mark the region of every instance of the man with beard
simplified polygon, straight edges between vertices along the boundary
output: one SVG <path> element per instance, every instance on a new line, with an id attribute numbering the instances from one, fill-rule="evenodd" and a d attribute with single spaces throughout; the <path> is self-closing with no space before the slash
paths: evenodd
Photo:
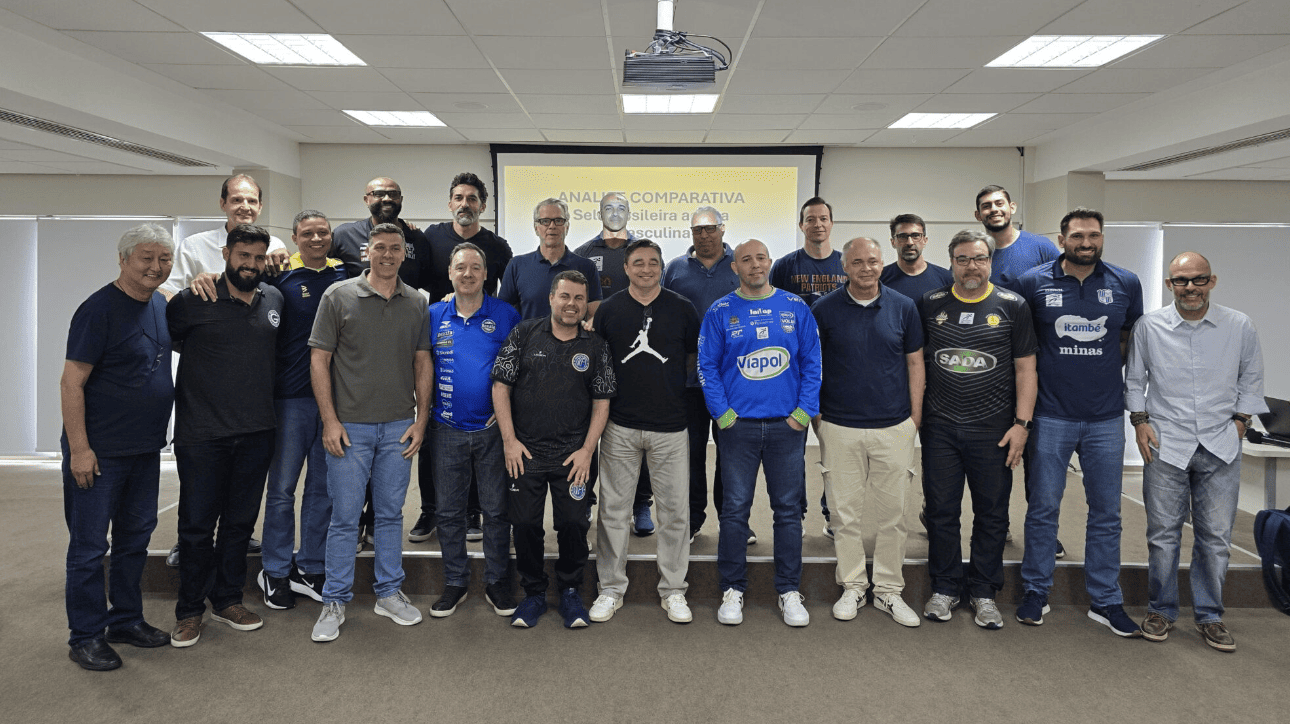
<path id="1" fill-rule="evenodd" d="M 399 184 L 388 177 L 378 177 L 368 183 L 362 200 L 370 214 L 369 218 L 338 225 L 333 232 L 333 247 L 329 256 L 342 259 L 351 277 L 360 275 L 369 265 L 366 251 L 371 230 L 376 225 L 384 223 L 396 224 L 402 230 L 407 248 L 404 262 L 399 271 L 399 278 L 412 287 L 431 291 L 431 282 L 434 277 L 429 242 L 421 231 L 414 229 L 400 218 L 403 196 Z"/>
<path id="2" fill-rule="evenodd" d="M 1031 428 L 1036 391 L 1035 355 L 1037 346 L 1029 308 L 1018 295 L 990 283 L 992 244 L 989 236 L 974 229 L 956 233 L 948 246 L 955 280 L 952 286 L 925 295 L 919 308 L 924 328 L 926 386 L 921 433 L 925 511 L 929 542 L 928 566 L 933 594 L 925 605 L 924 616 L 933 621 L 948 621 L 966 590 L 979 627 L 998 630 L 1003 622 L 994 599 L 1004 584 L 1002 556 L 1008 524 L 1008 505 L 1012 484 L 1012 470 L 1020 461 Z M 971 556 L 965 573 L 961 551 L 960 520 L 965 475 L 971 495 L 974 517 L 971 538 Z"/>
<path id="3" fill-rule="evenodd" d="M 180 483 L 178 514 L 180 579 L 172 646 L 185 648 L 199 641 L 206 599 L 212 604 L 215 619 L 243 632 L 261 627 L 262 619 L 242 606 L 248 542 L 258 514 L 274 443 L 275 418 L 273 400 L 276 341 L 284 302 L 280 291 L 262 282 L 270 236 L 260 227 L 242 223 L 228 232 L 225 273 L 216 284 L 218 296 L 214 303 L 202 302 L 188 288 L 173 297 L 167 307 L 167 323 L 175 350 L 181 354 L 177 377 L 174 446 Z"/>
<path id="4" fill-rule="evenodd" d="M 1007 190 L 998 185 L 988 185 L 980 190 L 976 197 L 974 215 L 983 225 L 993 241 L 994 250 L 991 260 L 992 273 L 990 280 L 993 284 L 1015 291 L 1018 280 L 1023 273 L 1043 263 L 1053 261 L 1060 255 L 1054 245 L 1046 238 L 1015 228 L 1012 224 L 1012 218 L 1017 209 Z"/>
<path id="5" fill-rule="evenodd" d="M 1227 568 L 1240 485 L 1241 442 L 1254 414 L 1268 411 L 1263 392 L 1263 362 L 1257 332 L 1246 314 L 1208 301 L 1217 279 L 1208 261 L 1196 252 L 1185 252 L 1172 259 L 1166 284 L 1174 296 L 1174 303 L 1144 315 L 1134 327 L 1127 357 L 1125 402 L 1143 461 L 1143 498 L 1147 517 L 1149 609 L 1141 630 L 1148 641 L 1165 641 L 1179 614 L 1178 569 L 1182 527 L 1190 511 L 1195 534 L 1189 571 L 1195 623 L 1206 643 L 1219 651 L 1235 652 L 1235 642 L 1223 622 L 1222 590 Z"/>
<path id="6" fill-rule="evenodd" d="M 897 259 L 883 268 L 880 281 L 885 286 L 901 293 L 917 302 L 928 292 L 943 288 L 953 283 L 953 277 L 949 270 L 929 262 L 922 255 L 928 240 L 924 219 L 914 214 L 901 214 L 890 220 L 891 245 L 897 252 Z"/>
<path id="7" fill-rule="evenodd" d="M 1121 637 L 1140 637 L 1140 629 L 1124 611 L 1120 582 L 1121 499 L 1124 445 L 1122 364 L 1124 346 L 1143 308 L 1141 284 L 1134 273 L 1103 262 L 1103 215 L 1097 211 L 1076 207 L 1061 220 L 1059 242 L 1063 252 L 1059 259 L 1024 273 L 1018 283 L 1019 294 L 1029 303 L 1040 347 L 1037 362 L 1039 385 L 1030 450 L 1031 486 L 1025 522 L 1025 548 L 1021 571 L 1024 595 L 1015 617 L 1023 624 L 1041 626 L 1052 584 L 1060 507 L 1072 453 L 1078 452 L 1088 508 L 1084 570 L 1091 606 L 1087 615 Z"/>
<path id="8" fill-rule="evenodd" d="M 539 240 L 538 250 L 514 257 L 504 273 L 498 297 L 517 308 L 523 319 L 546 318 L 550 313 L 549 290 L 553 288 L 555 277 L 564 271 L 577 271 L 589 280 L 598 278 L 597 270 L 591 261 L 572 252 L 565 244 L 569 226 L 569 211 L 567 203 L 555 198 L 548 198 L 538 203 L 533 212 L 535 232 Z M 601 302 L 601 287 L 597 284 L 586 290 L 586 314 L 590 319 Z"/>

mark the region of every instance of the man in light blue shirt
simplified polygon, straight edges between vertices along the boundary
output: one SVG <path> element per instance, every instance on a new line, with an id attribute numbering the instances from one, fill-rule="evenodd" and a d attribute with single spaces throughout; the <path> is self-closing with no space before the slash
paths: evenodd
<path id="1" fill-rule="evenodd" d="M 1263 395 L 1263 364 L 1257 332 L 1246 314 L 1208 302 L 1218 278 L 1205 258 L 1196 252 L 1183 252 L 1170 263 L 1166 284 L 1174 294 L 1174 303 L 1143 316 L 1133 329 L 1126 372 L 1126 405 L 1135 429 L 1138 448 L 1144 460 L 1143 489 L 1149 550 L 1148 613 L 1142 626 L 1144 639 L 1165 641 L 1179 613 L 1177 577 L 1182 524 L 1190 511 L 1195 534 L 1189 575 L 1196 626 L 1209 646 L 1221 651 L 1234 652 L 1236 643 L 1222 622 L 1222 593 L 1240 484 L 1241 442 L 1253 414 L 1268 411 Z"/>

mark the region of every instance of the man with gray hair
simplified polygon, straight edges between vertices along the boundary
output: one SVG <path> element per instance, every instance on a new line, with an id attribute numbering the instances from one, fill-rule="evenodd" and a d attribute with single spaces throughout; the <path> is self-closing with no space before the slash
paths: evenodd
<path id="1" fill-rule="evenodd" d="M 118 243 L 120 273 L 115 281 L 101 288 L 81 304 L 71 320 L 64 371 L 60 383 L 63 424 L 62 457 L 64 506 L 69 535 L 66 563 L 65 597 L 69 628 L 69 658 L 87 670 L 104 671 L 119 668 L 123 662 L 108 642 L 151 648 L 166 645 L 169 635 L 144 621 L 140 583 L 147 556 L 147 545 L 157 522 L 160 451 L 166 444 L 166 431 L 174 396 L 170 364 L 171 342 L 165 319 L 166 299 L 156 290 L 170 275 L 174 250 L 169 232 L 155 224 L 146 224 L 127 230 Z M 109 598 L 105 597 L 104 558 L 110 547 L 110 554 Z"/>
<path id="2" fill-rule="evenodd" d="M 515 256 L 504 272 L 497 297 L 519 309 L 522 319 L 544 318 L 550 315 L 549 293 L 557 275 L 564 271 L 578 271 L 588 279 L 599 279 L 599 274 L 593 262 L 570 251 L 565 244 L 570 220 L 568 205 L 560 199 L 547 198 L 537 204 L 533 212 L 534 228 L 539 240 L 539 248 L 532 252 Z M 593 316 L 602 298 L 600 284 L 591 284 L 587 290 L 587 318 Z"/>
<path id="3" fill-rule="evenodd" d="M 964 590 L 969 596 L 978 627 L 1000 629 L 1003 623 L 994 598 L 1003 585 L 1002 555 L 1008 526 L 1008 508 L 1013 469 L 1020 461 L 1030 432 L 1037 390 L 1036 359 L 1037 344 L 1029 308 L 1020 296 L 990 283 L 993 240 L 980 230 L 963 230 L 955 235 L 949 245 L 954 284 L 925 294 L 919 307 L 924 329 L 926 386 L 921 434 L 925 512 L 929 542 L 928 565 L 933 594 L 925 605 L 924 616 L 933 621 L 948 621 Z M 965 475 L 971 495 L 974 515 L 969 563 L 965 572 L 961 552 L 960 519 Z"/>

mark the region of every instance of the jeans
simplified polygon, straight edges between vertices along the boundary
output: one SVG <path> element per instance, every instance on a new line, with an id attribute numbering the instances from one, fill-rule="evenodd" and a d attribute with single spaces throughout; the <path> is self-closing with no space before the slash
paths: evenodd
<path id="1" fill-rule="evenodd" d="M 275 432 L 271 429 L 196 443 L 174 446 L 180 485 L 178 516 L 180 582 L 175 617 L 180 620 L 203 614 L 207 599 L 216 611 L 241 602 L 246 577 L 248 544 L 260 510 L 268 467 L 272 458 Z"/>
<path id="2" fill-rule="evenodd" d="M 442 553 L 446 585 L 466 587 L 469 581 L 466 542 L 466 515 L 468 495 L 474 479 L 482 515 L 486 583 L 490 585 L 506 579 L 509 560 L 510 526 L 506 518 L 506 495 L 504 454 L 500 433 L 496 425 L 477 431 L 463 431 L 435 421 L 431 446 L 433 456 L 438 535 Z"/>
<path id="3" fill-rule="evenodd" d="M 1030 494 L 1025 521 L 1025 547 L 1021 569 L 1024 590 L 1047 596 L 1052 586 L 1060 507 L 1067 480 L 1067 469 L 1072 453 L 1078 453 L 1088 508 L 1084 564 L 1086 585 L 1092 604 L 1099 607 L 1122 604 L 1123 596 L 1119 585 L 1121 530 L 1121 504 L 1123 457 L 1125 442 L 1122 418 L 1093 422 L 1072 421 L 1036 416 L 1029 441 L 1031 478 Z"/>
<path id="4" fill-rule="evenodd" d="M 750 529 L 748 524 L 759 465 L 763 470 L 773 515 L 775 575 L 774 584 L 778 594 L 799 590 L 802 567 L 801 553 L 802 539 L 801 505 L 805 495 L 805 451 L 806 431 L 795 430 L 782 418 L 758 420 L 739 418 L 729 427 L 718 432 L 723 452 L 721 460 L 725 498 L 719 518 L 718 566 L 721 590 L 735 589 L 742 592 L 747 590 L 746 549 Z"/>
<path id="5" fill-rule="evenodd" d="M 1239 494 L 1241 457 L 1239 453 L 1231 463 L 1225 463 L 1199 444 L 1185 469 L 1176 468 L 1156 457 L 1144 467 L 1143 492 L 1147 518 L 1147 537 L 1149 549 L 1148 612 L 1157 612 L 1172 622 L 1177 619 L 1179 608 L 1177 577 L 1182 528 L 1187 512 L 1191 511 L 1194 537 L 1190 570 L 1190 581 L 1195 621 L 1200 624 L 1221 621 L 1223 612 L 1222 590 L 1230 556 L 1231 531 L 1235 520 Z"/>
<path id="6" fill-rule="evenodd" d="M 724 497 L 721 464 L 721 455 L 719 429 L 708 412 L 701 388 L 687 388 L 685 394 L 687 414 L 687 428 L 689 444 L 690 524 L 692 532 L 699 530 L 707 519 L 707 485 L 706 456 L 710 434 L 717 444 L 714 476 L 712 488 L 712 498 L 715 509 L 719 517 Z"/>
<path id="7" fill-rule="evenodd" d="M 411 472 L 411 460 L 402 457 L 406 444 L 399 440 L 413 422 L 411 418 L 383 423 L 343 423 L 351 444 L 342 458 L 328 454 L 327 487 L 332 503 L 332 512 L 326 544 L 324 603 L 347 603 L 352 597 L 359 518 L 370 482 L 374 515 L 374 591 L 379 599 L 400 591 L 404 576 L 402 564 L 403 508 Z"/>
<path id="8" fill-rule="evenodd" d="M 147 546 L 157 523 L 157 504 L 159 480 L 159 452 L 128 456 L 98 458 L 100 472 L 90 489 L 79 489 L 71 475 L 69 448 L 63 442 L 64 511 L 69 534 L 66 562 L 65 602 L 70 632 L 69 646 L 103 637 L 106 628 L 125 628 L 143 621 L 141 579 L 147 556 Z M 103 558 L 109 549 L 108 536 L 109 526 L 112 534 L 108 593 L 105 597 Z"/>
<path id="9" fill-rule="evenodd" d="M 553 469 L 541 465 L 535 460 L 525 460 L 525 472 L 518 478 L 509 478 L 508 515 L 514 529 L 516 565 L 522 588 L 528 596 L 545 595 L 549 582 L 544 567 L 544 535 L 543 522 L 546 494 L 549 487 L 551 495 L 554 528 L 557 536 L 558 556 L 555 566 L 557 589 L 581 588 L 589 552 L 586 537 L 589 528 L 590 484 L 576 485 L 568 481 L 572 466 L 565 466 Z"/>
<path id="10" fill-rule="evenodd" d="M 262 534 L 263 540 L 262 566 L 269 576 L 284 577 L 291 573 L 296 530 L 295 493 L 301 471 L 308 460 L 300 508 L 300 548 L 294 557 L 296 565 L 305 573 L 320 574 L 324 572 L 325 544 L 332 507 L 326 489 L 327 462 L 322 440 L 322 425 L 314 397 L 275 399 L 274 405 L 278 425 L 274 454 L 269 467 Z"/>
<path id="11" fill-rule="evenodd" d="M 942 420 L 932 420 L 921 428 L 924 497 L 929 541 L 928 566 L 933 592 L 958 597 L 965 588 L 971 597 L 994 598 L 1003 585 L 1002 557 L 1008 525 L 1008 507 L 1012 484 L 1012 472 L 1006 465 L 1007 449 L 997 446 L 1005 430 L 966 429 Z M 970 540 L 970 558 L 965 573 L 962 560 L 960 521 L 965 476 L 970 491 L 974 518 Z"/>
<path id="12" fill-rule="evenodd" d="M 435 481 L 436 470 L 430 445 L 425 444 L 418 453 L 417 483 L 421 501 L 421 514 L 427 517 L 433 524 L 437 519 L 437 489 Z M 482 515 L 477 482 L 472 472 L 469 488 L 469 495 L 463 515 L 474 518 Z M 371 524 L 370 511 L 365 511 L 364 524 Z M 427 442 L 432 432 L 427 428 Z"/>

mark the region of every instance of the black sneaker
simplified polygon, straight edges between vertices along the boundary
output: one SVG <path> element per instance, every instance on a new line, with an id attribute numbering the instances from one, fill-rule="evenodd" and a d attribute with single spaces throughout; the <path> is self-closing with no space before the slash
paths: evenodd
<path id="1" fill-rule="evenodd" d="M 1064 548 L 1060 540 L 1056 540 L 1055 558 L 1059 560 L 1064 558 L 1066 555 Z"/>
<path id="2" fill-rule="evenodd" d="M 435 528 L 432 516 L 425 513 L 421 513 L 413 527 L 409 532 L 408 537 L 409 542 L 423 542 L 429 539 L 433 535 Z"/>
<path id="3" fill-rule="evenodd" d="M 257 582 L 263 592 L 263 599 L 266 606 L 276 610 L 284 610 L 294 608 L 295 602 L 288 577 L 277 577 L 269 575 L 262 569 L 257 576 Z"/>
<path id="4" fill-rule="evenodd" d="M 441 596 L 431 607 L 429 613 L 431 617 L 446 617 L 454 613 L 459 603 L 465 600 L 467 596 L 467 588 L 463 586 L 446 585 Z"/>
<path id="5" fill-rule="evenodd" d="M 509 616 L 515 613 L 517 604 L 511 592 L 511 588 L 506 581 L 499 581 L 488 585 L 485 589 L 485 597 L 489 604 L 493 607 L 496 614 L 502 616 Z"/>
<path id="6" fill-rule="evenodd" d="M 248 554 L 258 554 L 262 553 L 262 544 L 260 540 L 253 537 L 250 537 L 248 544 Z"/>
<path id="7" fill-rule="evenodd" d="M 179 543 L 176 543 L 167 556 L 165 562 L 167 567 L 174 568 L 178 568 L 179 564 Z"/>
<path id="8" fill-rule="evenodd" d="M 310 574 L 303 571 L 294 564 L 288 578 L 291 591 L 301 594 L 321 603 L 323 599 L 322 595 L 325 579 L 325 573 Z"/>
<path id="9" fill-rule="evenodd" d="M 476 514 L 468 517 L 466 537 L 466 541 L 474 542 L 481 541 L 484 536 L 481 515 Z"/>

